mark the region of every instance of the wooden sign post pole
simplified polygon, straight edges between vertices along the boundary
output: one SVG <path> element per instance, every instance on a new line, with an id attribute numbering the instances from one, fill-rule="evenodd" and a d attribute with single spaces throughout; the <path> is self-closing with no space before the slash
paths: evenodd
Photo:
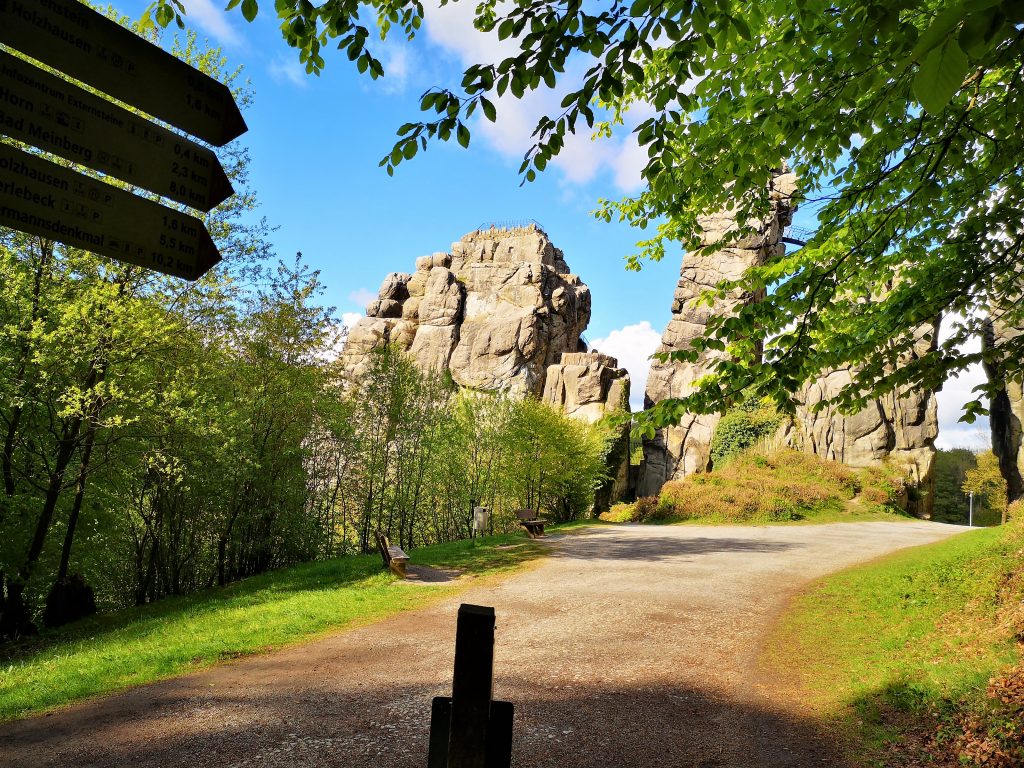
<path id="1" fill-rule="evenodd" d="M 452 697 L 437 697 L 433 700 L 430 733 L 428 768 L 509 768 L 511 761 L 511 745 L 514 708 L 511 703 L 492 700 L 495 615 L 494 608 L 462 604 L 458 613 Z"/>
<path id="2" fill-rule="evenodd" d="M 492 689 L 495 617 L 493 608 L 464 604 L 459 607 L 456 637 L 456 650 L 453 680 L 451 726 L 448 755 L 448 768 L 485 768 L 485 753 Z"/>

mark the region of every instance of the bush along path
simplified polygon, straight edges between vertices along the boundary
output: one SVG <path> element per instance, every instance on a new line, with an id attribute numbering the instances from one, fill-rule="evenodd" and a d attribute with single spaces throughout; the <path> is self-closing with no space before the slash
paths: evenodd
<path id="1" fill-rule="evenodd" d="M 0 725 L 0 743 L 5 766 L 271 766 L 420 767 L 425 761 L 431 697 L 450 692 L 456 611 L 461 601 L 496 607 L 495 696 L 516 703 L 513 760 L 517 766 L 642 766 L 791 767 L 841 765 L 834 740 L 758 674 L 757 660 L 764 630 L 792 592 L 814 577 L 901 548 L 945 538 L 959 529 L 924 522 L 866 523 L 797 527 L 601 526 L 550 539 L 552 554 L 506 579 L 482 580 L 481 585 L 390 618 L 268 654 L 241 659 L 184 677 L 166 680 L 34 718 Z"/>

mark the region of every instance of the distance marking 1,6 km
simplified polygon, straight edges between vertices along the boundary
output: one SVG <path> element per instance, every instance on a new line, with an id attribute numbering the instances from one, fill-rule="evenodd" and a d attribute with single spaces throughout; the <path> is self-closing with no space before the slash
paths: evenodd
<path id="1" fill-rule="evenodd" d="M 0 144 L 0 225 L 60 241 L 72 246 L 193 281 L 220 260 L 218 251 L 201 220 L 91 178 L 6 144 Z"/>
<path id="2" fill-rule="evenodd" d="M 213 151 L 5 52 L 0 51 L 0 133 L 205 212 L 233 194 L 232 186 Z"/>
<path id="3" fill-rule="evenodd" d="M 76 0 L 0 0 L 0 42 L 216 146 L 221 146 L 246 131 L 245 121 L 226 86 Z"/>

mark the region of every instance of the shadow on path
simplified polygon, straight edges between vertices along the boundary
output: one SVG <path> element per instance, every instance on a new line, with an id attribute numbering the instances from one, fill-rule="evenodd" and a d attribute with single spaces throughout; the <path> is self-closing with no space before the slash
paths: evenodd
<path id="1" fill-rule="evenodd" d="M 5 766 L 43 768 L 50 766 L 285 766 L 342 766 L 349 768 L 420 768 L 425 764 L 431 696 L 447 692 L 426 686 L 364 687 L 341 684 L 330 690 L 297 690 L 254 693 L 227 690 L 205 693 L 200 699 L 184 691 L 166 690 L 150 707 L 109 720 L 111 700 L 49 718 L 6 725 L 0 731 Z M 522 768 L 546 766 L 568 768 L 839 768 L 844 765 L 839 746 L 813 723 L 677 685 L 613 686 L 562 685 L 553 691 L 524 680 L 497 679 L 495 696 L 515 703 L 513 765 Z M 189 713 L 189 724 L 177 720 L 184 713 Z M 196 708 L 208 713 L 196 721 Z"/>
<path id="2" fill-rule="evenodd" d="M 651 534 L 643 536 L 611 537 L 577 534 L 571 544 L 555 549 L 552 554 L 556 557 L 583 559 L 611 559 L 657 561 L 718 553 L 754 553 L 771 554 L 805 546 L 801 544 L 740 538 L 687 537 Z"/>

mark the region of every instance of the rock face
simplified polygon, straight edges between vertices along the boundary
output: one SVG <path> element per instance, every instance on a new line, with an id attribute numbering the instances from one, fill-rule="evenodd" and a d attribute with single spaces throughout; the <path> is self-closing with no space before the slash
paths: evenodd
<path id="1" fill-rule="evenodd" d="M 814 406 L 835 396 L 852 378 L 852 370 L 835 370 L 806 386 L 798 396 L 797 418 L 785 428 L 784 438 L 792 445 L 825 458 L 858 467 L 887 463 L 900 469 L 910 479 L 907 510 L 922 517 L 930 516 L 933 503 L 933 469 L 938 423 L 934 392 L 924 391 L 888 395 L 860 412 L 848 417 L 829 407 L 815 412 Z M 701 218 L 703 247 L 685 258 L 673 302 L 671 318 L 658 351 L 685 350 L 695 338 L 704 335 L 709 317 L 734 313 L 743 304 L 760 300 L 761 296 L 736 292 L 711 307 L 694 307 L 694 299 L 725 280 L 736 280 L 748 269 L 783 251 L 782 233 L 793 217 L 791 199 L 797 185 L 794 175 L 785 172 L 774 177 L 771 188 L 772 210 L 766 218 L 753 227 L 754 233 L 718 249 L 713 247 L 739 228 L 733 210 Z M 686 414 L 679 425 L 658 431 L 653 439 L 644 443 L 644 460 L 637 491 L 640 496 L 657 495 L 665 482 L 711 469 L 710 445 L 721 416 Z M 645 399 L 648 407 L 658 400 L 689 395 L 696 381 L 709 372 L 716 358 L 708 354 L 696 363 L 652 363 Z M 910 357 L 915 359 L 934 350 L 937 337 L 937 324 L 922 327 Z"/>
<path id="2" fill-rule="evenodd" d="M 562 354 L 560 363 L 548 367 L 542 401 L 561 409 L 570 417 L 591 424 L 616 411 L 629 413 L 630 378 L 627 370 L 618 367 L 618 359 L 594 351 Z M 595 492 L 595 513 L 603 512 L 613 503 L 629 495 L 629 424 L 625 423 L 607 458 L 609 479 Z"/>
<path id="3" fill-rule="evenodd" d="M 383 280 L 378 298 L 367 307 L 367 315 L 352 328 L 340 361 L 349 374 L 360 374 L 369 352 L 391 342 L 408 352 L 423 370 L 449 370 L 454 381 L 462 387 L 491 391 L 506 391 L 517 396 L 542 395 L 547 367 L 558 362 L 562 353 L 582 350 L 581 335 L 589 322 L 591 305 L 589 289 L 576 275 L 570 273 L 561 251 L 554 247 L 544 232 L 534 225 L 522 228 L 478 230 L 453 243 L 451 252 L 417 258 L 415 273 L 392 273 Z"/>
<path id="4" fill-rule="evenodd" d="M 629 412 L 629 375 L 625 369 L 619 368 L 617 359 L 592 350 L 592 352 L 563 353 L 560 363 L 548 367 L 542 400 L 563 410 L 569 416 L 592 424 L 615 410 Z"/>
<path id="5" fill-rule="evenodd" d="M 786 247 L 780 242 L 784 227 L 791 223 L 792 209 L 790 201 L 796 187 L 796 178 L 791 172 L 775 175 L 771 186 L 772 210 L 765 219 L 754 226 L 755 232 L 723 247 L 715 247 L 740 228 L 733 210 L 699 218 L 703 229 L 702 247 L 685 257 L 673 301 L 671 319 L 664 333 L 658 351 L 665 352 L 689 349 L 692 340 L 704 335 L 709 316 L 733 313 L 741 305 L 758 300 L 762 297 L 737 292 L 712 307 L 694 305 L 694 300 L 723 281 L 737 279 L 750 267 L 761 263 Z M 656 495 L 667 481 L 710 469 L 710 443 L 720 416 L 687 414 L 679 425 L 659 430 L 653 439 L 644 442 L 644 460 L 637 491 L 639 496 Z M 693 390 L 695 382 L 707 374 L 714 359 L 710 354 L 694 364 L 652 361 L 644 401 L 647 407 L 663 399 L 685 396 Z"/>
<path id="6" fill-rule="evenodd" d="M 1024 408 L 1024 388 L 1021 381 L 1007 377 L 1000 362 L 1001 355 L 995 355 L 992 360 L 985 363 L 985 369 L 990 382 L 999 384 L 1000 389 L 990 404 L 990 418 L 993 452 L 998 458 L 1002 475 L 1007 479 L 1008 496 L 1012 501 L 1024 496 Z M 995 312 L 986 325 L 983 337 L 984 349 L 998 352 L 1006 343 L 1024 334 L 1024 329 L 1014 327 L 1004 321 L 1000 312 Z"/>
<path id="7" fill-rule="evenodd" d="M 849 416 L 827 407 L 815 412 L 816 405 L 835 396 L 852 380 L 853 372 L 847 368 L 831 372 L 805 386 L 800 394 L 795 419 L 790 429 L 789 441 L 793 446 L 822 457 L 856 467 L 865 467 L 886 463 L 906 476 L 910 483 L 906 506 L 907 511 L 920 517 L 930 518 L 934 503 L 934 480 L 935 440 L 938 435 L 937 405 L 933 390 L 922 390 L 884 396 L 865 409 Z M 911 358 L 918 358 L 933 351 L 938 337 L 938 322 L 921 328 Z"/>

